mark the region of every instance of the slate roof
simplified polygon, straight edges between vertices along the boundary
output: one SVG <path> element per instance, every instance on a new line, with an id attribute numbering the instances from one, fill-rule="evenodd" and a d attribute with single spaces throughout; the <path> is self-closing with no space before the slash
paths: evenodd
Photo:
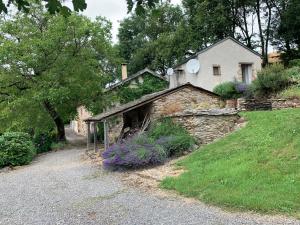
<path id="1" fill-rule="evenodd" d="M 179 63 L 172 68 L 175 68 L 181 66 L 183 64 L 187 63 L 190 59 L 194 59 L 195 58 L 200 54 L 201 54 L 218 45 L 228 40 L 232 40 L 233 41 L 242 47 L 246 49 L 256 55 L 262 58 L 262 55 L 259 53 L 248 47 L 239 41 L 234 38 L 229 36 L 229 37 L 223 39 L 201 50 L 197 52 L 193 55 L 187 58 Z"/>
<path id="2" fill-rule="evenodd" d="M 134 79 L 146 73 L 148 73 L 162 80 L 167 81 L 164 77 L 151 70 L 147 68 L 144 69 L 130 76 L 126 79 L 119 82 L 115 84 L 114 84 L 107 88 L 107 91 L 113 90 L 114 89 L 120 86 L 121 86 L 126 83 L 129 82 Z"/>
<path id="3" fill-rule="evenodd" d="M 108 111 L 87 119 L 86 122 L 101 121 L 121 113 L 125 113 L 126 112 L 142 106 L 149 103 L 168 95 L 178 91 L 186 87 L 192 87 L 199 90 L 204 92 L 210 95 L 212 95 L 216 97 L 220 96 L 212 92 L 197 86 L 195 86 L 189 83 L 187 83 L 171 89 L 167 89 L 162 91 L 146 95 L 134 101 L 118 106 L 113 108 Z"/>

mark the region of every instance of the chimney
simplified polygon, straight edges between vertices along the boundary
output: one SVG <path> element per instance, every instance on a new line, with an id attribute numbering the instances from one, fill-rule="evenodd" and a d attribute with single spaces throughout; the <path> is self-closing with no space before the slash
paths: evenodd
<path id="1" fill-rule="evenodd" d="M 128 64 L 124 63 L 122 65 L 122 80 L 123 80 L 127 79 L 128 75 L 127 77 L 127 65 Z"/>

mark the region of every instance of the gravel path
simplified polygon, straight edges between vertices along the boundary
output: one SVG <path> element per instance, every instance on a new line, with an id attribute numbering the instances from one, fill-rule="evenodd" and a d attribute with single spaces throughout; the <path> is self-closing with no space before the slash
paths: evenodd
<path id="1" fill-rule="evenodd" d="M 300 224 L 300 221 L 284 218 L 279 216 L 273 217 L 256 215 L 245 213 L 228 213 L 214 207 L 210 207 L 203 204 L 184 200 L 176 197 L 164 197 L 145 192 L 137 188 L 130 187 L 120 181 L 119 175 L 101 170 L 92 165 L 89 161 L 83 159 L 84 149 L 79 147 L 72 148 L 39 156 L 32 164 L 7 173 L 0 173 L 0 224 L 5 225 L 26 224 L 26 225 L 85 224 L 111 225 L 116 224 L 141 225 L 162 224 L 178 225 L 197 224 L 201 225 L 214 224 L 233 224 Z"/>

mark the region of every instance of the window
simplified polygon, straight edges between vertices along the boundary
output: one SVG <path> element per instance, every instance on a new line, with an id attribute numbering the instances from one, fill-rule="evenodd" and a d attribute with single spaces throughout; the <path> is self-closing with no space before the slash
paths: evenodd
<path id="1" fill-rule="evenodd" d="M 242 74 L 242 79 L 243 83 L 250 84 L 251 84 L 252 80 L 252 64 L 241 64 Z"/>
<path id="2" fill-rule="evenodd" d="M 213 74 L 214 76 L 218 76 L 221 75 L 221 67 L 218 65 L 213 65 Z"/>

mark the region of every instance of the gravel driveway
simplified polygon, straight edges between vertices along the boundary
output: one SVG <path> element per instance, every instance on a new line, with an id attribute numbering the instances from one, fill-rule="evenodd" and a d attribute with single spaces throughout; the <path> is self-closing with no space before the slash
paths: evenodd
<path id="1" fill-rule="evenodd" d="M 214 207 L 210 207 L 200 203 L 191 202 L 175 197 L 163 197 L 128 186 L 120 181 L 119 176 L 113 173 L 106 172 L 94 166 L 88 161 L 83 159 L 84 148 L 75 147 L 70 149 L 46 154 L 38 157 L 32 164 L 7 173 L 0 173 L 0 224 L 7 225 L 24 224 L 28 225 L 81 224 L 90 224 L 109 225 L 118 224 L 139 225 L 164 224 L 177 225 L 197 224 L 201 225 L 212 224 L 265 224 L 300 224 L 300 221 L 279 217 L 260 216 L 246 213 L 228 213 Z"/>

